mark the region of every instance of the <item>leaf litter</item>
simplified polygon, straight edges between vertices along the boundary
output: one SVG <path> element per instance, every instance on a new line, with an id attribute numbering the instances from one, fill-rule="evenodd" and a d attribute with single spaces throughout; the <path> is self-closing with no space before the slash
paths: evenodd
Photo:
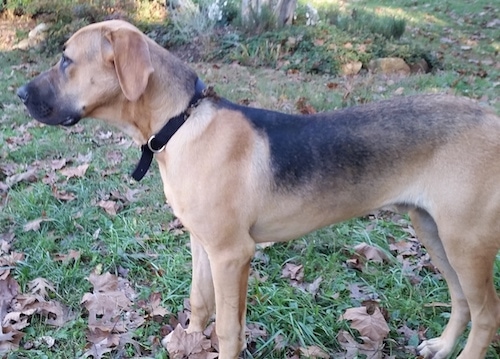
<path id="1" fill-rule="evenodd" d="M 142 349 L 138 342 L 134 340 L 134 331 L 144 325 L 145 321 L 167 316 L 169 312 L 161 306 L 161 293 L 154 293 L 146 300 L 134 302 L 136 298 L 136 294 L 128 280 L 108 273 L 100 274 L 93 272 L 87 277 L 93 288 L 92 292 L 83 294 L 81 302 L 88 314 L 88 326 L 87 339 L 88 343 L 82 358 L 92 357 L 98 359 L 111 352 L 124 353 L 125 346 L 131 346 L 138 357 L 142 355 Z M 54 284 L 44 278 L 36 278 L 28 283 L 26 293 L 22 292 L 19 285 L 12 275 L 12 271 L 18 262 L 24 260 L 24 254 L 11 251 L 10 243 L 3 238 L 0 242 L 0 355 L 19 348 L 24 334 L 23 330 L 29 326 L 32 318 L 37 315 L 44 320 L 47 325 L 55 327 L 61 327 L 75 318 L 75 314 L 70 311 L 68 307 L 51 297 L 57 296 Z M 43 345 L 49 348 L 53 347 L 58 342 L 55 338 L 48 336 L 42 336 L 23 343 L 23 348 L 27 350 L 37 348 Z M 57 255 L 55 260 L 76 260 L 79 256 L 78 252 L 74 251 L 65 255 Z"/>

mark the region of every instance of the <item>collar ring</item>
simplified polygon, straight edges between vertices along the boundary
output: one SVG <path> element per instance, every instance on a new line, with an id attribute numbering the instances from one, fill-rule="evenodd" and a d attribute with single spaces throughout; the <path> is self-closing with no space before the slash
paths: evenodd
<path id="1" fill-rule="evenodd" d="M 158 153 L 163 151 L 165 149 L 165 145 L 164 145 L 160 148 L 159 149 L 155 149 L 152 145 L 152 141 L 155 139 L 155 135 L 152 135 L 147 142 L 147 146 L 150 151 L 154 153 Z"/>

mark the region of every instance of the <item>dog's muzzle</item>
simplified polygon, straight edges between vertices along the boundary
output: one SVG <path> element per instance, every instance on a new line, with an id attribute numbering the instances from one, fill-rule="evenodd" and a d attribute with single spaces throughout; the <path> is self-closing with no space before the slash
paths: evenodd
<path id="1" fill-rule="evenodd" d="M 79 122 L 82 116 L 76 111 L 70 109 L 62 103 L 57 105 L 56 101 L 57 95 L 49 89 L 42 93 L 31 83 L 29 83 L 20 87 L 17 91 L 18 96 L 26 107 L 31 116 L 41 122 L 50 125 L 72 126 Z"/>

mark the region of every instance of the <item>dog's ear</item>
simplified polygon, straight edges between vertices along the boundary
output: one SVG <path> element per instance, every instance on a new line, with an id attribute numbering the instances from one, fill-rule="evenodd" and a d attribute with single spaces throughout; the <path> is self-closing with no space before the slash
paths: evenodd
<path id="1" fill-rule="evenodd" d="M 112 46 L 114 67 L 122 90 L 126 98 L 130 101 L 136 101 L 144 92 L 147 86 L 150 74 L 154 71 L 151 60 L 148 45 L 142 33 L 126 28 L 119 28 L 105 33 L 105 35 Z"/>

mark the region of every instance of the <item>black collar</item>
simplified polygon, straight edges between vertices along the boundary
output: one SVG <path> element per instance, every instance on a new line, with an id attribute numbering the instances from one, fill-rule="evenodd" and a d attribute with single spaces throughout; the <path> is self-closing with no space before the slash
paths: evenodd
<path id="1" fill-rule="evenodd" d="M 197 104 L 199 100 L 203 98 L 205 87 L 204 83 L 197 77 L 195 84 L 195 93 L 191 99 L 187 109 L 180 114 L 168 120 L 164 126 L 157 134 L 150 137 L 147 143 L 141 146 L 142 155 L 138 164 L 132 174 L 132 176 L 136 181 L 140 181 L 148 171 L 155 153 L 161 152 L 165 147 L 167 143 L 176 132 L 183 124 L 189 116 L 188 111 L 189 109 Z"/>

